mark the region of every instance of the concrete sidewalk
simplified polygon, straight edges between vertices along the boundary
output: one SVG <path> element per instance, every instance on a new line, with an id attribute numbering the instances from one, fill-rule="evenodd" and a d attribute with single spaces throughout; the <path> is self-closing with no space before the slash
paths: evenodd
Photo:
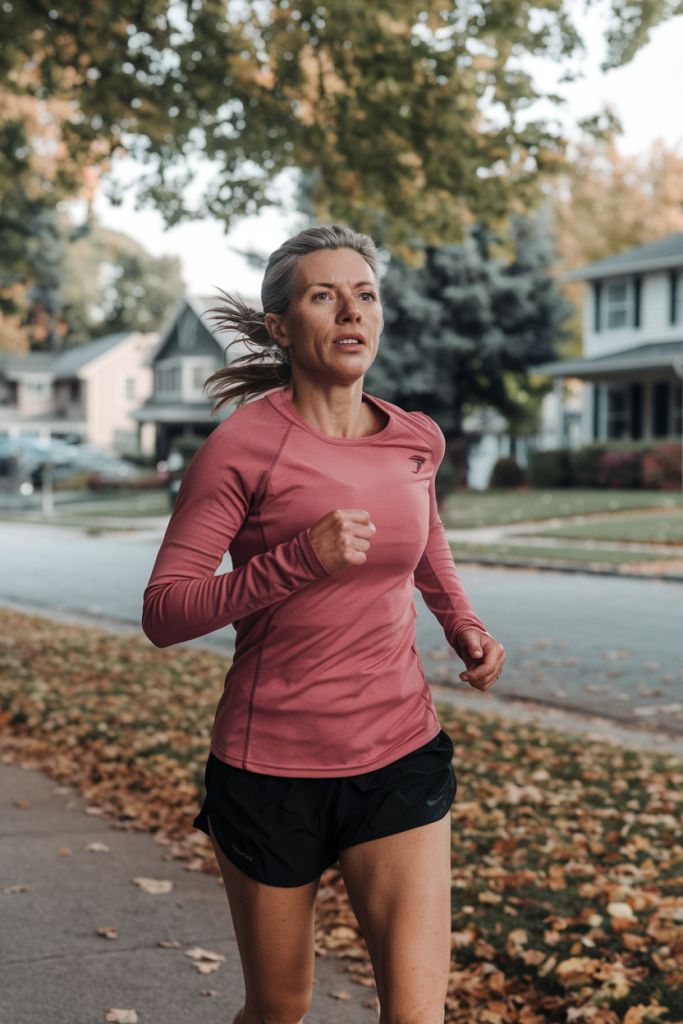
<path id="1" fill-rule="evenodd" d="M 61 787 L 38 771 L 0 763 L 0 1022 L 9 1024 L 105 1024 L 107 1008 L 134 1009 L 141 1024 L 228 1024 L 241 1004 L 243 988 L 239 959 L 223 886 L 212 876 L 187 871 L 179 861 L 163 861 L 165 850 L 148 835 L 124 832 L 105 820 L 85 814 L 85 801 L 73 790 Z M 307 1024 L 370 1024 L 377 1019 L 375 1010 L 362 1007 L 375 991 L 351 983 L 336 959 L 316 960 L 316 985 Z M 202 976 L 184 952 L 197 946 L 226 956 L 216 972 Z M 172 881 L 173 892 L 152 896 L 131 882 L 138 877 Z M 118 927 L 118 937 L 112 940 L 97 935 L 99 927 Z M 84 847 L 93 843 L 105 844 L 110 852 L 87 852 Z M 180 948 L 160 948 L 159 941 L 180 942 Z M 332 997 L 331 992 L 347 991 L 349 1002 Z M 201 996 L 207 989 L 221 994 Z M 26 885 L 25 891 L 6 891 Z"/>

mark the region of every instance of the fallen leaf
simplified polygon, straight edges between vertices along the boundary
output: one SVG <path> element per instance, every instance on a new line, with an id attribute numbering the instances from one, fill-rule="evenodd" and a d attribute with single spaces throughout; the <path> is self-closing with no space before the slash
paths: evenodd
<path id="1" fill-rule="evenodd" d="M 374 998 L 364 1002 L 363 1005 L 365 1008 L 374 1009 L 379 1013 L 380 1007 L 378 996 Z"/>
<path id="2" fill-rule="evenodd" d="M 528 966 L 538 966 L 546 959 L 546 955 L 544 952 L 537 950 L 524 950 L 526 951 L 521 951 L 519 955 L 523 961 Z"/>
<path id="3" fill-rule="evenodd" d="M 159 940 L 157 944 L 159 947 L 171 949 L 172 948 L 181 948 L 181 942 L 174 940 Z"/>
<path id="4" fill-rule="evenodd" d="M 225 956 L 221 954 L 206 950 L 200 947 L 193 947 L 190 949 L 185 951 L 185 955 L 196 961 L 206 960 L 220 963 L 225 961 Z"/>
<path id="5" fill-rule="evenodd" d="M 200 991 L 200 996 L 211 997 L 218 997 L 222 995 L 222 993 L 218 991 L 210 989 L 204 989 Z"/>
<path id="6" fill-rule="evenodd" d="M 635 916 L 632 907 L 626 903 L 613 902 L 608 904 L 606 909 L 611 918 L 620 918 L 631 921 L 635 920 Z"/>
<path id="7" fill-rule="evenodd" d="M 29 809 L 31 805 L 29 800 L 15 800 L 15 807 L 22 809 Z"/>
<path id="8" fill-rule="evenodd" d="M 131 880 L 144 892 L 155 895 L 170 893 L 173 889 L 173 882 L 166 880 L 160 880 L 143 877 L 137 877 Z"/>
<path id="9" fill-rule="evenodd" d="M 105 926 L 97 929 L 97 934 L 105 938 L 110 939 L 117 939 L 119 932 L 118 927 L 114 926 Z"/>
<path id="10" fill-rule="evenodd" d="M 208 975 L 218 970 L 221 965 L 217 962 L 193 961 L 193 966 L 195 966 L 200 974 L 204 975 Z"/>
<path id="11" fill-rule="evenodd" d="M 475 939 L 475 933 L 470 930 L 463 930 L 465 931 L 453 932 L 451 934 L 451 949 L 459 949 L 471 944 Z"/>
<path id="12" fill-rule="evenodd" d="M 501 902 L 503 898 L 500 894 L 488 890 L 484 890 L 478 894 L 478 901 L 481 903 L 493 905 Z"/>
<path id="13" fill-rule="evenodd" d="M 330 996 L 336 999 L 344 1001 L 350 1001 L 352 997 L 348 992 L 342 990 L 330 992 Z"/>
<path id="14" fill-rule="evenodd" d="M 555 970 L 555 975 L 560 983 L 566 988 L 573 988 L 582 986 L 589 983 L 599 966 L 599 961 L 585 956 L 581 957 L 572 957 L 559 963 Z"/>
<path id="15" fill-rule="evenodd" d="M 7 887 L 4 890 L 4 892 L 9 894 L 14 893 L 18 893 L 28 891 L 28 886 L 19 884 Z"/>
<path id="16" fill-rule="evenodd" d="M 61 847 L 57 849 L 57 854 L 61 856 L 66 856 L 71 855 L 71 849 L 67 847 Z"/>
<path id="17" fill-rule="evenodd" d="M 528 943 L 528 935 L 526 930 L 521 928 L 517 928 L 510 931 L 507 938 L 506 945 L 506 951 L 509 956 L 514 957 L 520 955 L 524 946 Z"/>
<path id="18" fill-rule="evenodd" d="M 554 956 L 550 956 L 546 962 L 539 968 L 538 973 L 539 977 L 544 977 L 552 971 L 555 967 L 557 963 L 557 958 Z"/>
<path id="19" fill-rule="evenodd" d="M 102 853 L 110 853 L 110 848 L 106 844 L 98 841 L 96 841 L 88 844 L 84 847 L 85 851 L 89 852 Z"/>
<path id="20" fill-rule="evenodd" d="M 660 1006 L 655 1002 L 652 1002 L 648 1005 L 638 1004 L 639 1005 L 629 1007 L 623 1019 L 623 1024 L 641 1024 L 645 1019 L 654 1020 L 669 1013 L 668 1008 Z"/>
<path id="21" fill-rule="evenodd" d="M 85 813 L 89 815 L 96 816 L 100 816 L 104 814 L 104 808 L 97 806 L 87 806 L 85 809 Z"/>
<path id="22" fill-rule="evenodd" d="M 112 1024 L 137 1024 L 138 1018 L 136 1011 L 133 1009 L 118 1009 L 112 1008 L 106 1010 L 106 1021 Z"/>

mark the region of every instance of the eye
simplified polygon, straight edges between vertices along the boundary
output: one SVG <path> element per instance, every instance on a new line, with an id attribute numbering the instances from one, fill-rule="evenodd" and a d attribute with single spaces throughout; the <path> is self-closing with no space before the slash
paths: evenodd
<path id="1" fill-rule="evenodd" d="M 326 299 L 330 298 L 330 294 L 326 292 L 322 292 L 315 295 L 314 296 L 314 300 L 325 299 Z"/>
<path id="2" fill-rule="evenodd" d="M 361 293 L 361 299 L 364 301 L 371 300 L 369 301 L 374 301 L 375 297 L 374 293 L 368 292 L 365 292 Z"/>

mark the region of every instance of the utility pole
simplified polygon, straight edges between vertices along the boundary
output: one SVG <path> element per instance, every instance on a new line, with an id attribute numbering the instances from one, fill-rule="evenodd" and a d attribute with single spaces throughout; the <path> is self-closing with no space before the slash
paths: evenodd
<path id="1" fill-rule="evenodd" d="M 43 464 L 42 471 L 42 513 L 45 518 L 52 518 L 54 515 L 53 477 L 54 464 L 48 460 Z"/>

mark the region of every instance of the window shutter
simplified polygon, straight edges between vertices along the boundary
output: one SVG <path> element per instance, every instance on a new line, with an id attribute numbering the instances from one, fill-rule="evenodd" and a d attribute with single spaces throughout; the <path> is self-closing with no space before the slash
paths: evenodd
<path id="1" fill-rule="evenodd" d="M 641 306 L 642 284 L 642 277 L 636 276 L 633 281 L 633 326 L 637 328 L 641 327 Z"/>
<path id="2" fill-rule="evenodd" d="M 602 285 L 602 281 L 595 281 L 593 286 L 594 294 L 594 329 L 596 333 L 601 331 L 601 305 Z"/>
<path id="3" fill-rule="evenodd" d="M 670 296 L 670 323 L 675 324 L 678 319 L 678 301 L 679 279 L 679 271 L 675 270 L 669 274 Z"/>

